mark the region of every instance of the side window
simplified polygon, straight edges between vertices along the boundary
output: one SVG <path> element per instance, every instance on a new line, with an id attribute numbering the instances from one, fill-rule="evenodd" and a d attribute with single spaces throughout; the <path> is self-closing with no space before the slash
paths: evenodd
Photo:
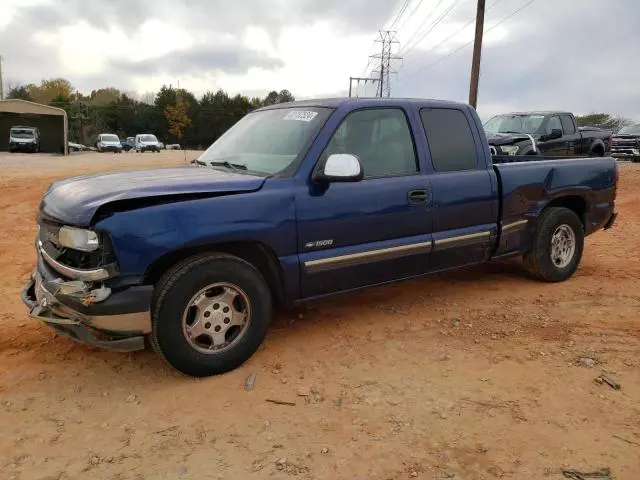
<path id="1" fill-rule="evenodd" d="M 553 129 L 558 129 L 562 130 L 562 125 L 559 117 L 557 116 L 552 116 L 554 117 L 550 117 L 549 121 L 547 123 L 546 132 L 547 134 L 551 134 Z"/>
<path id="2" fill-rule="evenodd" d="M 576 131 L 574 123 L 570 115 L 563 115 L 559 118 L 561 119 L 562 129 L 564 130 L 564 134 L 574 134 Z"/>
<path id="3" fill-rule="evenodd" d="M 439 108 L 422 109 L 421 117 L 428 141 L 434 169 L 439 172 L 445 172 L 475 169 L 477 164 L 477 153 L 471 129 L 464 113 L 460 110 Z"/>
<path id="4" fill-rule="evenodd" d="M 382 109 L 369 109 L 352 112 L 343 121 L 334 134 L 325 151 L 326 155 L 337 153 L 348 153 L 358 156 L 363 166 L 365 178 L 392 176 L 413 174 L 418 171 L 414 147 L 408 123 L 402 110 L 389 108 Z"/>

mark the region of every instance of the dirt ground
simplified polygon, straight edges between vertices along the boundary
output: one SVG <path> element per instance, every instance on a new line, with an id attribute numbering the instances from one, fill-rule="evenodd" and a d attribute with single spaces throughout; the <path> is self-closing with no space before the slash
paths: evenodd
<path id="1" fill-rule="evenodd" d="M 589 472 L 610 467 L 614 479 L 638 479 L 640 470 L 640 164 L 622 163 L 618 199 L 619 219 L 613 229 L 588 237 L 581 267 L 572 279 L 562 284 L 538 283 L 523 274 L 518 262 L 494 264 L 329 299 L 309 305 L 305 310 L 278 314 L 263 346 L 245 366 L 221 377 L 196 380 L 172 372 L 150 351 L 131 354 L 111 353 L 73 343 L 27 317 L 19 295 L 34 265 L 34 216 L 41 195 L 51 180 L 87 172 L 183 163 L 182 151 L 157 154 L 76 154 L 68 158 L 4 154 L 0 159 L 0 296 L 4 300 L 0 313 L 0 478 L 15 479 L 285 479 L 295 477 L 303 479 L 560 479 L 563 467 Z M 604 370 L 623 385 L 620 391 L 594 381 Z M 255 389 L 245 392 L 244 379 L 255 372 Z M 290 401 L 296 405 L 277 405 L 266 400 Z"/>

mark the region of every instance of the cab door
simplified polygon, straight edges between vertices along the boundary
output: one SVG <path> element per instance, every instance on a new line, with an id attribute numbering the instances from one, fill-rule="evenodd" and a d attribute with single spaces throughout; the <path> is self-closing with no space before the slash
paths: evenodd
<path id="1" fill-rule="evenodd" d="M 296 203 L 298 227 L 298 248 L 301 267 L 301 285 L 303 297 L 308 298 L 378 284 L 427 272 L 432 244 L 431 232 L 432 218 L 428 180 L 420 168 L 407 112 L 399 106 L 394 107 L 358 109 L 348 114 L 335 131 L 320 158 L 336 153 L 348 153 L 358 157 L 363 167 L 365 177 L 360 182 L 315 184 L 309 178 L 301 179 L 296 189 Z"/>
<path id="2" fill-rule="evenodd" d="M 564 133 L 560 116 L 554 115 L 548 118 L 544 126 L 544 135 L 550 135 L 555 130 L 559 130 L 563 133 L 560 138 L 552 139 L 545 139 L 540 142 L 538 146 L 544 156 L 569 156 L 569 143 Z"/>

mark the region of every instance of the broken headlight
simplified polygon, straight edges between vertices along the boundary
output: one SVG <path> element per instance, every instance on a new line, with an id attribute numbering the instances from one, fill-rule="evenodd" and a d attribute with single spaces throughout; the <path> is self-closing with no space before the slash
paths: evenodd
<path id="1" fill-rule="evenodd" d="M 58 243 L 62 246 L 72 249 L 87 252 L 91 252 L 97 250 L 99 247 L 99 242 L 98 235 L 94 232 L 89 230 L 66 226 L 60 228 L 58 235 Z"/>

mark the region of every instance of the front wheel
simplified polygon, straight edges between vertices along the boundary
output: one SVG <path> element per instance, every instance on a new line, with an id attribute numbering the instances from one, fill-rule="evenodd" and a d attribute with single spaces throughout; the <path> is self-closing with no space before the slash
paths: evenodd
<path id="1" fill-rule="evenodd" d="M 549 282 L 558 282 L 563 281 L 571 277 L 577 269 L 582 256 L 584 245 L 584 231 L 582 223 L 576 213 L 569 209 L 562 207 L 554 207 L 544 210 L 538 220 L 538 224 L 534 235 L 532 249 L 524 255 L 524 262 L 529 271 L 538 279 Z"/>
<path id="2" fill-rule="evenodd" d="M 270 291 L 261 273 L 253 266 L 240 258 L 224 254 L 208 254 L 187 259 L 167 272 L 156 286 L 153 303 L 151 343 L 155 351 L 172 367 L 185 374 L 197 377 L 203 377 L 225 373 L 238 367 L 253 355 L 265 337 L 272 313 L 272 304 Z"/>

